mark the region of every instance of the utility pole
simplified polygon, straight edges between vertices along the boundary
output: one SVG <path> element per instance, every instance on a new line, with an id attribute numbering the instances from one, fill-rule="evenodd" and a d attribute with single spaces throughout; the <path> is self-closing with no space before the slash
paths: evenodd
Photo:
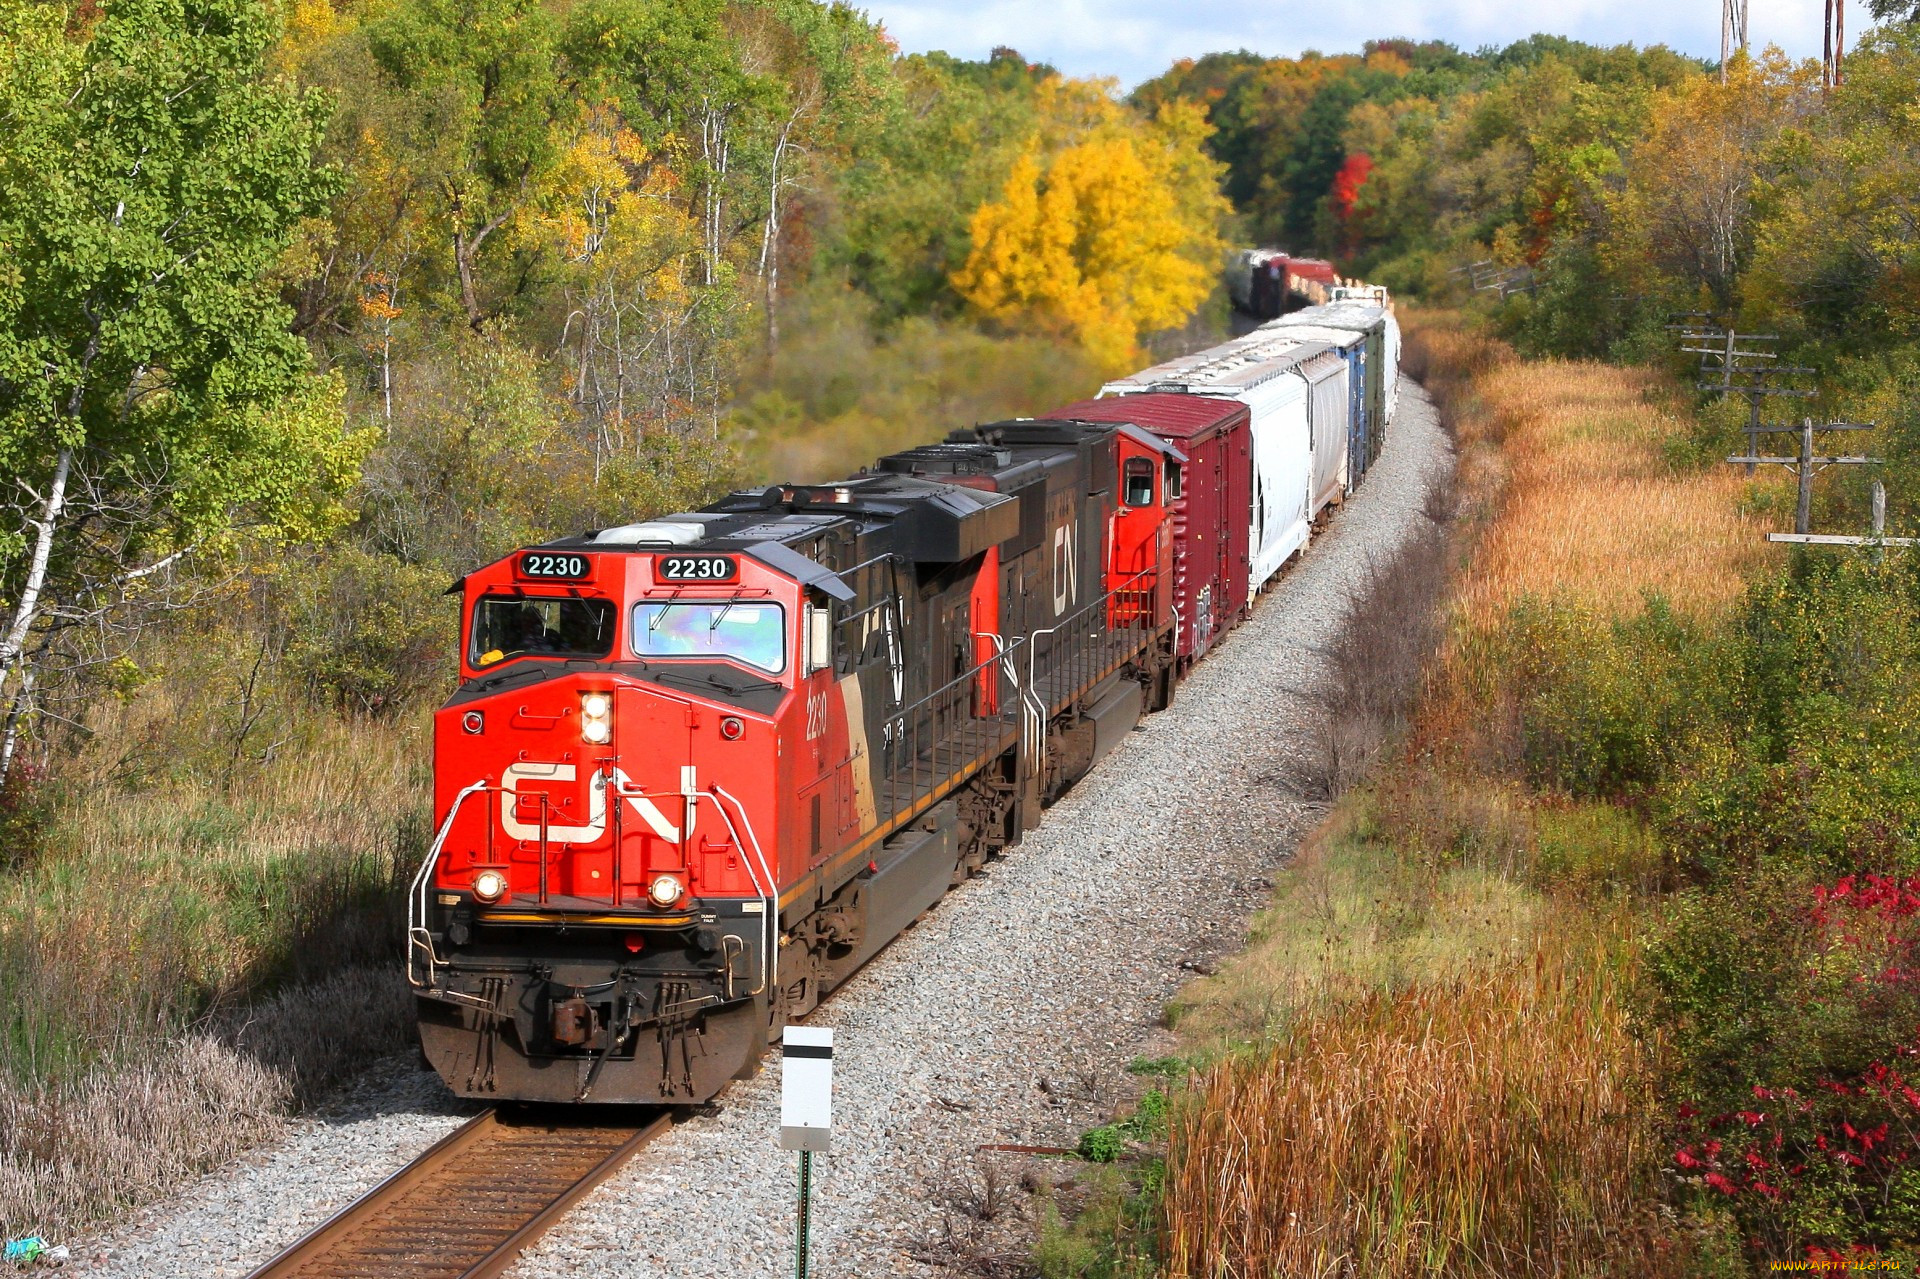
<path id="1" fill-rule="evenodd" d="M 1728 65 L 1735 51 L 1745 53 L 1748 46 L 1747 0 L 1722 0 L 1720 79 L 1721 84 L 1727 83 Z"/>
<path id="2" fill-rule="evenodd" d="M 1680 336 L 1682 353 L 1698 354 L 1701 379 L 1696 387 L 1725 396 L 1740 395 L 1748 400 L 1746 431 L 1748 456 L 1757 455 L 1762 426 L 1762 405 L 1768 397 L 1811 398 L 1816 392 L 1776 385 L 1773 379 L 1812 374 L 1813 369 L 1764 363 L 1779 358 L 1776 352 L 1763 349 L 1758 345 L 1780 341 L 1776 333 L 1738 333 L 1733 326 L 1706 312 L 1680 315 L 1666 327 Z M 1753 475 L 1756 468 L 1750 464 L 1746 474 Z"/>
<path id="3" fill-rule="evenodd" d="M 1796 454 L 1792 456 L 1748 454 L 1726 458 L 1728 463 L 1745 465 L 1750 473 L 1759 464 L 1774 464 L 1790 467 L 1795 473 L 1798 486 L 1794 534 L 1768 534 L 1769 541 L 1817 542 L 1824 544 L 1861 544 L 1869 539 L 1816 535 L 1811 532 L 1811 507 L 1813 479 L 1822 470 L 1834 465 L 1878 465 L 1883 459 L 1858 455 L 1818 455 L 1813 451 L 1817 432 L 1866 431 L 1876 429 L 1874 424 L 1835 422 L 1817 426 L 1809 416 L 1796 426 L 1774 425 L 1758 427 L 1758 434 L 1795 434 L 1799 437 Z M 1875 484 L 1874 525 L 1877 537 L 1884 531 L 1885 489 Z M 1904 544 L 1911 539 L 1893 539 L 1893 543 Z"/>
<path id="4" fill-rule="evenodd" d="M 1825 31 L 1823 47 L 1823 89 L 1828 90 L 1838 87 L 1841 82 L 1845 40 L 1844 27 L 1844 14 L 1845 0 L 1825 0 Z"/>

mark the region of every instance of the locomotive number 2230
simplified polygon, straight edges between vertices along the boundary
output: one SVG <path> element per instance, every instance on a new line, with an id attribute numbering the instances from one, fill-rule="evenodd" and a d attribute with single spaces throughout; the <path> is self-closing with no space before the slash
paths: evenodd
<path id="1" fill-rule="evenodd" d="M 738 569 L 735 557 L 722 555 L 682 555 L 661 557 L 655 562 L 658 580 L 683 582 L 696 581 L 729 581 L 737 576 Z"/>
<path id="2" fill-rule="evenodd" d="M 546 553 L 530 553 L 520 556 L 519 571 L 523 577 L 571 580 L 583 580 L 591 576 L 591 566 L 587 557 L 579 555 Z"/>

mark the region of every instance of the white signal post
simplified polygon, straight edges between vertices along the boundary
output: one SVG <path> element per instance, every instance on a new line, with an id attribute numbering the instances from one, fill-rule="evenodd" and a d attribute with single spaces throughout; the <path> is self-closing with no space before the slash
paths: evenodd
<path id="1" fill-rule="evenodd" d="M 810 1203 L 813 1155 L 830 1149 L 832 1113 L 833 1030 L 824 1027 L 785 1026 L 782 1037 L 782 1085 L 780 1147 L 799 1152 L 799 1192 L 796 1275 L 800 1279 L 807 1279 L 810 1268 Z"/>

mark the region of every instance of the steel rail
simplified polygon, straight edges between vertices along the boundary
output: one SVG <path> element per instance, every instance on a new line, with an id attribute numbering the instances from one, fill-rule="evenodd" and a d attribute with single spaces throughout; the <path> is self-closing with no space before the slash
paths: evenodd
<path id="1" fill-rule="evenodd" d="M 503 1273 L 520 1253 L 553 1226 L 570 1207 L 671 1126 L 673 1113 L 663 1110 L 631 1124 L 599 1122 L 488 1110 L 480 1113 L 247 1277 L 254 1279 L 490 1279 Z"/>

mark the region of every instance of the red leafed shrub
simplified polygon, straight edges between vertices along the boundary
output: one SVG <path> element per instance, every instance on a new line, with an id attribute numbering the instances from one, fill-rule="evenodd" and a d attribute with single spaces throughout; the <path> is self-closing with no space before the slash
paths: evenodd
<path id="1" fill-rule="evenodd" d="M 1815 886 L 1802 896 L 1797 919 L 1774 917 L 1783 944 L 1795 945 L 1797 964 L 1784 967 L 1766 1034 L 1754 1042 L 1744 1094 L 1709 1096 L 1678 1108 L 1673 1166 L 1681 1178 L 1734 1211 L 1747 1237 L 1767 1256 L 1794 1255 L 1812 1245 L 1823 1249 L 1884 1246 L 1920 1239 L 1920 879 L 1862 875 Z"/>
<path id="2" fill-rule="evenodd" d="M 1332 211 L 1341 230 L 1342 247 L 1350 253 L 1357 247 L 1362 233 L 1362 225 L 1366 219 L 1366 210 L 1359 207 L 1360 194 L 1371 174 L 1373 163 L 1371 156 L 1363 151 L 1348 155 L 1333 179 L 1329 195 Z"/>
<path id="3" fill-rule="evenodd" d="M 1372 157 L 1364 152 L 1357 152 L 1347 156 L 1334 178 L 1331 189 L 1331 197 L 1336 214 L 1343 222 L 1349 220 L 1353 215 L 1360 191 L 1370 176 L 1373 165 Z"/>

